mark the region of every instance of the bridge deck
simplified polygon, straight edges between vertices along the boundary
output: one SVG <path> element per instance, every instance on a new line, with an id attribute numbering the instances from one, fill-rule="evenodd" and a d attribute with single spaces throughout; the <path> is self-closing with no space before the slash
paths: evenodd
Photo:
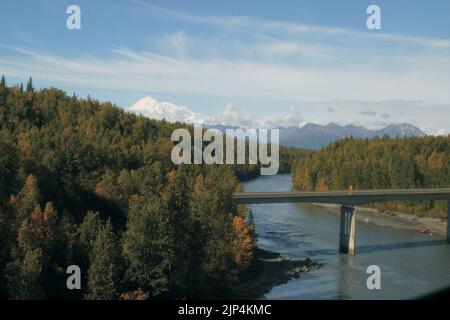
<path id="1" fill-rule="evenodd" d="M 450 188 L 442 188 L 438 189 L 407 189 L 375 190 L 343 191 L 317 192 L 242 192 L 233 194 L 233 201 L 237 204 L 253 204 L 276 203 L 292 203 L 294 202 L 325 203 L 347 205 L 357 205 L 377 202 L 392 201 L 434 200 L 446 200 L 450 201 Z"/>

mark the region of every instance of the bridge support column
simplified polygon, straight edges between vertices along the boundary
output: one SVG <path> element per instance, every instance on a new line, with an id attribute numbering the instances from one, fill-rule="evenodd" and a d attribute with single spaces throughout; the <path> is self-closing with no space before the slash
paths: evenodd
<path id="1" fill-rule="evenodd" d="M 447 219 L 447 232 L 446 239 L 449 244 L 450 242 L 450 201 L 448 201 L 447 204 L 447 212 L 448 210 Z"/>
<path id="2" fill-rule="evenodd" d="M 356 224 L 355 215 L 355 211 L 354 207 L 350 206 L 345 206 L 345 205 L 341 207 L 340 214 L 340 234 L 339 251 L 342 253 L 346 253 L 354 255 L 355 253 L 355 232 Z"/>

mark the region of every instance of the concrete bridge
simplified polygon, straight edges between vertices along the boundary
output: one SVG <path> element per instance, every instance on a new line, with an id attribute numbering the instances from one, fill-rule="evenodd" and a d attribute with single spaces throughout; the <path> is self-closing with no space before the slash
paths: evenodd
<path id="1" fill-rule="evenodd" d="M 429 200 L 447 200 L 448 221 L 450 221 L 450 188 L 444 188 L 440 189 L 409 189 L 375 190 L 345 191 L 315 192 L 251 192 L 233 193 L 233 203 L 240 204 L 290 203 L 320 203 L 337 204 L 341 205 L 340 216 L 340 234 L 339 249 L 341 253 L 355 254 L 355 230 L 356 226 L 355 217 L 355 205 L 359 205 L 387 201 L 406 201 Z M 447 223 L 447 234 L 446 239 L 450 244 L 450 223 Z"/>

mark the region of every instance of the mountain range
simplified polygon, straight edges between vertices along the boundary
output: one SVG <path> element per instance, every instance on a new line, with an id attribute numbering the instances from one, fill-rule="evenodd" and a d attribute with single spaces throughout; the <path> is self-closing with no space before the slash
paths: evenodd
<path id="1" fill-rule="evenodd" d="M 313 123 L 307 123 L 301 126 L 297 125 L 281 126 L 273 122 L 271 128 L 276 128 L 280 130 L 280 144 L 284 146 L 313 149 L 317 149 L 327 145 L 332 142 L 346 137 L 363 138 L 372 138 L 378 136 L 388 136 L 394 138 L 398 137 L 425 136 L 426 134 L 417 127 L 408 123 L 390 124 L 383 128 L 375 130 L 351 124 L 343 126 L 332 122 L 325 125 Z M 230 113 L 212 117 L 205 116 L 198 113 L 194 112 L 187 108 L 166 102 L 160 102 L 150 97 L 145 97 L 129 108 L 129 110 L 147 117 L 160 120 L 165 119 L 170 122 L 174 122 L 178 121 L 192 124 L 197 123 L 201 123 L 206 127 L 214 127 L 224 132 L 227 128 L 234 129 L 241 127 L 234 122 L 236 115 L 232 118 L 228 117 Z M 281 119 L 280 124 L 286 123 L 286 119 Z M 289 121 L 288 123 L 295 123 L 295 121 Z M 268 124 L 267 120 L 263 125 Z"/>
<path id="2" fill-rule="evenodd" d="M 317 149 L 327 145 L 332 142 L 346 137 L 363 138 L 372 138 L 378 136 L 388 136 L 393 138 L 400 137 L 421 136 L 425 136 L 425 133 L 415 126 L 407 123 L 395 124 L 391 124 L 384 128 L 379 130 L 373 130 L 351 124 L 343 126 L 334 123 L 330 123 L 326 125 L 321 125 L 313 123 L 308 123 L 302 127 L 280 128 L 280 144 L 285 146 L 300 147 L 302 148 Z"/>

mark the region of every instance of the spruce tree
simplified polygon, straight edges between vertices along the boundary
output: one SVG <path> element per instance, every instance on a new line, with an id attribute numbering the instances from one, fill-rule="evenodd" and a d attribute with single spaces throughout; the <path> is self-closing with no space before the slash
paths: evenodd
<path id="1" fill-rule="evenodd" d="M 16 177 L 18 169 L 18 165 L 19 159 L 18 160 L 17 150 L 11 141 L 9 137 L 5 134 L 0 133 L 0 208 L 3 204 L 7 203 L 12 193 L 15 191 Z"/>
<path id="2" fill-rule="evenodd" d="M 6 119 L 8 111 L 7 105 L 6 104 L 7 92 L 6 81 L 4 75 L 3 75 L 0 81 L 0 119 L 4 118 Z"/>
<path id="3" fill-rule="evenodd" d="M 171 261 L 170 239 L 172 238 L 171 232 L 172 228 L 169 222 L 168 217 L 168 208 L 155 196 L 152 195 L 146 198 L 141 197 L 132 199 L 130 206 L 127 225 L 127 229 L 124 235 L 123 248 L 123 255 L 127 261 L 128 267 L 126 271 L 126 278 L 134 289 L 140 289 L 150 292 L 150 296 L 157 296 L 167 292 L 169 289 L 169 275 L 171 271 L 170 266 L 178 262 Z"/>
<path id="4" fill-rule="evenodd" d="M 33 86 L 33 82 L 32 77 L 30 77 L 27 83 L 26 92 L 33 92 L 34 90 Z"/>
<path id="5" fill-rule="evenodd" d="M 193 178 L 189 167 L 181 166 L 175 171 L 169 172 L 168 177 L 169 182 L 163 194 L 163 198 L 168 208 L 168 222 L 172 229 L 173 234 L 170 240 L 171 256 L 171 260 L 176 261 L 172 266 L 169 285 L 175 296 L 182 298 L 186 297 L 191 290 L 190 285 L 192 282 L 193 261 L 192 257 L 193 253 L 192 247 L 193 229 L 193 222 L 190 210 L 190 206 L 193 182 Z"/>
<path id="6" fill-rule="evenodd" d="M 43 254 L 41 248 L 25 250 L 22 259 L 18 258 L 8 264 L 7 269 L 7 276 L 9 292 L 9 298 L 14 299 L 28 300 L 45 299 L 46 297 L 46 292 L 45 292 L 42 274 L 43 266 Z"/>
<path id="7" fill-rule="evenodd" d="M 101 228 L 103 227 L 103 223 L 98 212 L 89 211 L 84 218 L 82 223 L 77 226 L 74 248 L 75 248 L 74 256 L 78 264 L 82 270 L 87 270 L 90 265 L 90 258 L 93 248 L 93 246 Z"/>
<path id="8" fill-rule="evenodd" d="M 3 74 L 0 81 L 0 89 L 6 89 L 6 82 L 4 74 Z"/>
<path id="9" fill-rule="evenodd" d="M 90 266 L 88 272 L 88 283 L 87 281 L 88 290 L 87 299 L 96 300 L 108 300 L 117 299 L 119 295 L 120 275 L 120 251 L 117 239 L 113 231 L 112 226 L 109 220 L 99 231 L 92 248 L 92 251 L 90 257 Z"/>

